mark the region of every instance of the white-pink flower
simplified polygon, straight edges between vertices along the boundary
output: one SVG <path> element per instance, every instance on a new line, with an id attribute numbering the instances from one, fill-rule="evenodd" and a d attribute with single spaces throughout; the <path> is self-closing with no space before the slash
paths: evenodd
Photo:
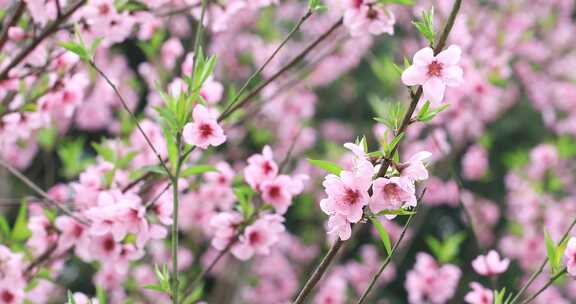
<path id="1" fill-rule="evenodd" d="M 268 255 L 272 246 L 279 241 L 280 235 L 285 229 L 282 223 L 284 220 L 283 216 L 269 214 L 265 214 L 255 222 L 246 228 L 241 236 L 240 236 L 238 244 L 232 247 L 232 254 L 241 260 L 249 260 L 254 254 L 263 255 Z"/>
<path id="2" fill-rule="evenodd" d="M 355 3 L 345 11 L 343 22 L 352 36 L 358 36 L 370 34 L 377 35 L 384 33 L 393 34 L 394 32 L 395 17 L 391 12 L 376 3 L 376 1 L 370 0 L 362 0 L 360 1 L 354 1 Z"/>
<path id="3" fill-rule="evenodd" d="M 420 181 L 428 179 L 429 175 L 424 162 L 426 160 L 433 154 L 427 151 L 421 151 L 411 156 L 407 162 L 401 165 L 400 173 L 402 177 L 405 177 L 413 181 Z"/>
<path id="4" fill-rule="evenodd" d="M 410 206 L 415 207 L 417 203 L 417 200 L 415 194 L 415 188 L 413 182 L 407 178 L 397 177 L 386 178 L 380 177 L 373 182 L 373 194 L 369 203 L 371 211 L 377 213 L 383 210 L 395 210 L 404 207 Z"/>
<path id="5" fill-rule="evenodd" d="M 476 282 L 472 282 L 469 286 L 473 289 L 466 294 L 464 299 L 467 303 L 472 304 L 493 304 L 493 291 L 489 289 L 485 288 L 480 284 Z"/>
<path id="6" fill-rule="evenodd" d="M 403 84 L 410 86 L 417 85 L 422 85 L 423 89 L 423 97 L 433 103 L 439 103 L 443 101 L 446 86 L 458 86 L 463 80 L 463 69 L 457 65 L 460 60 L 461 54 L 461 50 L 457 45 L 452 45 L 435 56 L 432 48 L 428 47 L 422 49 L 415 54 L 413 58 L 413 65 L 406 69 L 401 76 Z"/>
<path id="7" fill-rule="evenodd" d="M 501 259 L 499 255 L 496 251 L 492 250 L 485 256 L 481 255 L 472 261 L 472 266 L 477 273 L 481 275 L 488 276 L 493 276 L 502 273 L 506 271 L 508 267 L 510 262 L 508 258 Z"/>
<path id="8" fill-rule="evenodd" d="M 278 213 L 283 215 L 291 204 L 293 196 L 302 192 L 303 188 L 302 180 L 298 179 L 293 179 L 289 176 L 285 175 L 281 175 L 271 180 L 266 180 L 261 183 L 260 188 L 264 202 L 271 204 Z"/>
<path id="9" fill-rule="evenodd" d="M 320 203 L 322 209 L 326 214 L 331 215 L 338 214 L 344 217 L 348 222 L 355 223 L 361 219 L 363 212 L 362 208 L 368 204 L 369 198 L 368 191 L 372 183 L 372 177 L 374 169 L 373 165 L 368 161 L 362 161 L 354 172 L 348 171 L 342 171 L 339 176 L 331 174 L 326 177 L 323 183 L 328 197 L 322 200 Z"/>
<path id="10" fill-rule="evenodd" d="M 226 141 L 226 137 L 221 126 L 217 123 L 217 112 L 209 110 L 201 104 L 197 104 L 194 108 L 193 113 L 193 122 L 186 124 L 183 131 L 183 135 L 184 141 L 188 144 L 198 146 L 199 148 L 206 149 L 209 145 L 218 146 Z"/>
<path id="11" fill-rule="evenodd" d="M 564 252 L 564 256 L 567 268 L 568 273 L 573 276 L 576 276 L 576 238 L 572 237 L 571 237 L 567 244 L 566 248 Z"/>
<path id="12" fill-rule="evenodd" d="M 254 190 L 258 191 L 261 183 L 266 180 L 273 179 L 278 173 L 278 167 L 273 158 L 272 149 L 266 145 L 263 149 L 262 154 L 255 154 L 248 158 L 248 166 L 244 170 L 244 176 L 246 181 Z"/>

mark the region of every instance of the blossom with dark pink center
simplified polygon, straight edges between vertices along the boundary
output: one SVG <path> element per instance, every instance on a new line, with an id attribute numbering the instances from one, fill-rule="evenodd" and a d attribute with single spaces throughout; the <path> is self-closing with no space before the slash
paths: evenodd
<path id="1" fill-rule="evenodd" d="M 496 251 L 492 250 L 485 256 L 481 255 L 472 261 L 472 266 L 477 273 L 484 276 L 493 276 L 502 273 L 506 271 L 508 267 L 510 262 L 508 258 L 501 259 L 499 255 Z"/>
<path id="2" fill-rule="evenodd" d="M 476 282 L 472 282 L 469 286 L 473 289 L 466 294 L 464 299 L 467 303 L 472 304 L 493 304 L 493 296 L 494 292 L 491 290 L 484 287 L 480 284 Z"/>
<path id="3" fill-rule="evenodd" d="M 183 131 L 183 135 L 184 141 L 188 144 L 198 146 L 199 148 L 206 149 L 209 145 L 218 146 L 226 141 L 226 137 L 221 126 L 217 123 L 217 112 L 209 110 L 201 104 L 197 104 L 194 108 L 193 113 L 193 122 L 186 124 Z"/>
<path id="4" fill-rule="evenodd" d="M 255 154 L 248 158 L 248 166 L 244 170 L 244 176 L 246 181 L 254 190 L 259 191 L 260 184 L 265 180 L 269 180 L 275 178 L 278 173 L 278 167 L 276 163 L 273 158 L 273 154 L 271 149 L 269 146 L 265 146 L 262 151 L 262 154 Z"/>
<path id="5" fill-rule="evenodd" d="M 564 257 L 566 264 L 569 275 L 576 276 L 576 238 L 572 237 L 571 237 L 567 244 L 566 248 L 564 252 Z"/>
<path id="6" fill-rule="evenodd" d="M 383 210 L 395 210 L 404 207 L 415 207 L 417 203 L 415 192 L 415 188 L 413 182 L 406 178 L 396 177 L 387 178 L 379 177 L 373 183 L 373 194 L 370 201 L 370 208 L 373 212 L 377 213 Z"/>
<path id="7" fill-rule="evenodd" d="M 457 65 L 460 60 L 461 54 L 461 50 L 457 45 L 452 45 L 435 56 L 432 48 L 428 47 L 422 49 L 415 54 L 413 58 L 413 65 L 406 69 L 401 76 L 403 84 L 410 86 L 417 85 L 422 85 L 423 89 L 423 97 L 433 103 L 439 103 L 443 101 L 446 86 L 458 86 L 463 80 L 463 69 Z"/>

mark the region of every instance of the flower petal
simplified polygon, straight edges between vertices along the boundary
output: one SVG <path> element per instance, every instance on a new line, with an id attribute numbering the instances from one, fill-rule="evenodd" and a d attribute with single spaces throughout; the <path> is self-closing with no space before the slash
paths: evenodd
<path id="1" fill-rule="evenodd" d="M 402 81 L 404 84 L 409 86 L 416 85 L 420 85 L 424 83 L 427 79 L 428 77 L 426 70 L 424 68 L 414 65 L 412 65 L 403 72 L 401 77 Z"/>
<path id="2" fill-rule="evenodd" d="M 413 64 L 417 66 L 427 66 L 434 58 L 434 53 L 432 49 L 433 48 L 427 47 L 416 52 L 413 58 Z"/>
<path id="3" fill-rule="evenodd" d="M 436 77 L 432 77 L 426 81 L 423 85 L 423 92 L 424 98 L 431 101 L 432 103 L 437 104 L 441 103 L 443 99 L 446 85 L 444 83 L 440 78 Z"/>
<path id="4" fill-rule="evenodd" d="M 453 65 L 457 64 L 460 60 L 461 56 L 461 50 L 458 46 L 454 45 L 450 45 L 447 49 L 439 53 L 436 57 L 437 60 L 446 65 Z"/>
<path id="5" fill-rule="evenodd" d="M 463 71 L 461 67 L 457 66 L 452 66 L 445 68 L 443 71 L 442 79 L 443 79 L 447 86 L 457 86 L 461 84 L 463 80 Z"/>

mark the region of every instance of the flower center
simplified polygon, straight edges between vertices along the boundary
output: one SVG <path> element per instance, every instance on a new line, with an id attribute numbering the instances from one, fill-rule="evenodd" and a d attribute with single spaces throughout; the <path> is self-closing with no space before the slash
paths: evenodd
<path id="1" fill-rule="evenodd" d="M 280 187 L 279 187 L 275 185 L 275 186 L 270 187 L 269 191 L 269 195 L 273 198 L 278 198 L 280 195 Z"/>
<path id="2" fill-rule="evenodd" d="M 98 6 L 98 11 L 100 15 L 104 16 L 109 14 L 110 10 L 110 6 L 107 4 L 102 4 Z"/>
<path id="3" fill-rule="evenodd" d="M 437 62 L 439 61 L 433 60 L 428 66 L 428 75 L 437 77 L 441 76 L 443 68 L 443 67 L 442 63 Z"/>
<path id="4" fill-rule="evenodd" d="M 349 205 L 353 205 L 357 203 L 360 198 L 360 194 L 358 190 L 351 189 L 347 188 L 345 192 L 344 198 L 344 202 L 348 204 Z"/>
<path id="5" fill-rule="evenodd" d="M 366 17 L 371 20 L 377 19 L 378 15 L 378 11 L 377 11 L 371 7 L 370 7 L 367 13 Z"/>
<path id="6" fill-rule="evenodd" d="M 263 238 L 263 237 L 260 232 L 256 231 L 252 231 L 249 235 L 248 238 L 249 242 L 251 245 L 255 245 L 262 242 Z"/>
<path id="7" fill-rule="evenodd" d="M 204 123 L 205 124 L 201 124 L 200 127 L 199 126 L 201 136 L 205 138 L 211 136 L 213 133 L 213 129 L 211 125 Z"/>
<path id="8" fill-rule="evenodd" d="M 0 298 L 2 299 L 2 302 L 6 303 L 10 303 L 14 301 L 15 299 L 15 295 L 11 292 L 7 290 L 3 290 Z"/>
<path id="9" fill-rule="evenodd" d="M 104 240 L 103 247 L 105 251 L 110 252 L 115 248 L 115 244 L 114 240 L 110 237 L 109 237 Z"/>
<path id="10" fill-rule="evenodd" d="M 273 169 L 272 164 L 271 166 L 270 162 L 266 161 L 266 163 L 265 161 L 262 167 L 264 174 L 267 175 L 271 173 Z"/>
<path id="11" fill-rule="evenodd" d="M 352 6 L 355 8 L 359 8 L 362 4 L 363 0 L 352 0 Z"/>
<path id="12" fill-rule="evenodd" d="M 391 183 L 384 185 L 382 192 L 383 191 L 384 197 L 385 195 L 388 199 L 392 199 L 398 201 L 400 197 L 400 189 L 398 186 L 398 185 Z"/>

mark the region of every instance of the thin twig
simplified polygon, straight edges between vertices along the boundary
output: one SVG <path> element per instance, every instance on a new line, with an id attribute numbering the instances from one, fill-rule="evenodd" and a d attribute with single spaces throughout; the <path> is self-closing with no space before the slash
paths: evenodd
<path id="1" fill-rule="evenodd" d="M 532 273 L 529 279 L 521 288 L 511 301 L 510 304 L 514 304 L 519 300 L 521 296 L 531 285 L 535 280 L 543 271 L 548 261 L 548 260 L 547 256 L 540 265 L 537 270 Z M 568 228 L 559 242 L 560 243 L 564 242 L 568 237 L 576 224 L 576 217 L 571 223 Z"/>
<path id="2" fill-rule="evenodd" d="M 46 203 L 56 208 L 67 215 L 75 219 L 79 222 L 85 225 L 88 225 L 88 222 L 78 217 L 69 209 L 65 206 L 55 201 L 43 190 L 14 167 L 7 162 L 0 158 L 0 166 L 4 167 L 10 172 L 17 178 L 26 185 L 38 195 L 43 199 L 41 201 Z"/>
<path id="3" fill-rule="evenodd" d="M 558 279 L 568 272 L 566 267 L 565 267 L 558 273 L 552 277 L 535 293 L 527 299 L 520 304 L 527 304 L 531 302 L 544 291 L 550 286 Z"/>
<path id="4" fill-rule="evenodd" d="M 14 11 L 14 12 L 6 24 L 3 25 L 2 30 L 0 33 L 0 51 L 2 50 L 4 46 L 8 39 L 8 35 L 9 29 L 13 26 L 17 24 L 23 13 L 25 9 L 26 5 L 24 1 L 20 0 L 17 5 L 17 6 Z"/>
<path id="5" fill-rule="evenodd" d="M 270 78 L 250 92 L 234 106 L 229 109 L 226 113 L 222 112 L 218 119 L 219 122 L 225 119 L 248 103 L 252 98 L 256 96 L 267 86 L 273 82 L 279 77 L 290 69 L 299 62 L 319 44 L 324 40 L 342 24 L 342 19 L 341 19 L 314 41 L 300 53 L 290 62 L 287 64 Z M 154 174 L 150 172 L 133 181 L 121 190 L 125 192 L 136 186 L 140 182 L 151 177 Z M 185 152 L 183 156 L 186 157 L 195 150 L 195 145 Z"/>
<path id="6" fill-rule="evenodd" d="M 256 72 L 252 74 L 237 93 L 233 99 L 223 112 L 222 111 L 223 115 L 231 109 L 236 103 L 255 78 L 259 76 L 262 72 L 279 52 L 287 43 L 300 28 L 305 21 L 312 15 L 312 10 L 309 8 L 305 14 L 301 17 L 297 23 L 288 34 L 284 39 L 276 48 L 273 52 L 260 67 Z"/>
<path id="7" fill-rule="evenodd" d="M 10 70 L 17 66 L 19 64 L 32 52 L 38 47 L 42 41 L 53 34 L 59 30 L 60 25 L 64 22 L 75 12 L 83 5 L 85 4 L 87 0 L 80 0 L 72 5 L 67 11 L 63 13 L 61 17 L 53 21 L 45 27 L 43 31 L 37 36 L 33 40 L 30 44 L 22 49 L 4 68 L 0 73 L 0 81 L 7 80 Z"/>
<path id="8" fill-rule="evenodd" d="M 138 120 L 134 113 L 130 109 L 127 103 L 120 93 L 117 87 L 101 69 L 97 66 L 93 60 L 90 60 L 89 63 L 92 68 L 94 68 L 113 90 L 115 94 L 119 99 L 123 107 L 129 114 L 135 123 L 140 133 L 141 133 L 148 145 L 153 151 L 157 158 L 169 177 L 172 178 L 172 174 L 166 163 L 160 155 L 156 148 L 154 146 L 149 138 L 146 134 L 138 121 Z"/>
<path id="9" fill-rule="evenodd" d="M 315 270 L 311 277 L 309 278 L 304 287 L 300 292 L 293 304 L 301 304 L 310 293 L 326 271 L 331 261 L 334 257 L 341 245 L 337 242 L 330 250 L 321 263 Z M 438 54 L 443 48 L 450 32 L 453 26 L 461 4 L 461 0 L 456 0 L 452 8 L 451 13 L 436 47 L 434 49 L 434 54 Z M 408 127 L 423 92 L 422 86 L 419 86 L 415 94 L 411 91 L 411 102 L 408 110 L 403 117 L 402 123 L 396 134 L 402 134 Z M 386 157 L 382 158 L 383 163 L 377 175 L 378 177 L 385 176 L 388 169 L 391 164 L 391 159 Z M 394 154 L 400 145 L 398 143 L 391 151 L 390 155 Z M 327 256 L 331 260 L 326 261 Z"/>
<path id="10" fill-rule="evenodd" d="M 368 286 L 363 293 L 359 299 L 356 303 L 358 304 L 362 304 L 368 296 L 375 285 L 375 284 L 383 272 L 389 264 L 398 248 L 406 233 L 408 227 L 411 223 L 414 216 L 414 214 L 410 214 L 403 228 L 399 237 L 394 244 L 392 249 L 390 253 L 385 260 L 381 266 L 372 278 Z M 421 197 L 423 197 L 425 191 L 423 191 Z M 418 207 L 414 210 L 417 211 Z"/>
<path id="11" fill-rule="evenodd" d="M 344 23 L 342 18 L 335 23 L 325 32 L 321 35 L 288 63 L 282 68 L 272 76 L 246 95 L 243 99 L 233 105 L 226 110 L 218 117 L 218 121 L 222 121 L 228 117 L 237 110 L 241 108 L 253 98 L 259 94 L 264 88 L 274 81 L 280 76 L 293 67 L 303 59 L 318 45 L 327 38 L 337 29 Z"/>

